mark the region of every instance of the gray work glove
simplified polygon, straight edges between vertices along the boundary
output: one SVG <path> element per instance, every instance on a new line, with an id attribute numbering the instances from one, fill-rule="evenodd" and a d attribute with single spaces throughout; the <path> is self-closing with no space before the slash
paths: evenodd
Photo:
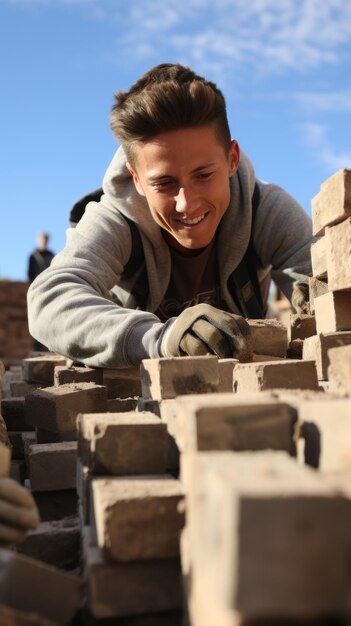
<path id="1" fill-rule="evenodd" d="M 0 544 L 5 544 L 17 543 L 23 540 L 27 530 L 36 528 L 40 521 L 39 514 L 32 496 L 24 487 L 14 480 L 6 477 L 7 478 L 0 478 Z"/>
<path id="2" fill-rule="evenodd" d="M 248 360 L 252 354 L 252 343 L 249 326 L 243 317 L 220 310 L 208 304 L 199 304 L 184 310 L 169 327 L 162 344 L 162 353 L 166 356 L 199 356 L 209 354 L 213 354 L 221 358 L 237 358 L 243 361 Z"/>
<path id="3" fill-rule="evenodd" d="M 292 306 L 297 314 L 301 315 L 306 314 L 310 314 L 309 291 L 309 283 L 302 283 L 294 282 L 293 289 L 291 299 Z"/>

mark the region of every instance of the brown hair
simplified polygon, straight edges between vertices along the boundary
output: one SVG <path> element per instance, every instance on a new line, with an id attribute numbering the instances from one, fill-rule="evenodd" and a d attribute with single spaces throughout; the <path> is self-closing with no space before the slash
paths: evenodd
<path id="1" fill-rule="evenodd" d="M 194 73 L 190 68 L 177 64 L 160 64 L 146 73 L 132 86 L 128 92 L 118 92 L 115 96 L 116 103 L 112 108 L 110 121 L 113 132 L 124 148 L 128 159 L 133 163 L 133 145 L 146 141 L 163 132 L 180 128 L 198 126 L 205 126 L 215 122 L 219 141 L 223 144 L 225 151 L 229 151 L 231 139 L 227 117 L 225 100 L 222 93 L 213 82 L 208 81 Z"/>

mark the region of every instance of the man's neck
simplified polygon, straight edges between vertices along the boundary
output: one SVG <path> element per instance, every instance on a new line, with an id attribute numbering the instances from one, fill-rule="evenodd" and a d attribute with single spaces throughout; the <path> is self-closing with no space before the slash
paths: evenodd
<path id="1" fill-rule="evenodd" d="M 162 234 L 164 239 L 169 247 L 176 251 L 179 255 L 186 257 L 193 257 L 197 256 L 203 252 L 208 246 L 204 248 L 197 249 L 187 248 L 181 245 L 171 234 L 164 230 L 162 230 Z M 212 245 L 211 241 L 208 245 Z"/>

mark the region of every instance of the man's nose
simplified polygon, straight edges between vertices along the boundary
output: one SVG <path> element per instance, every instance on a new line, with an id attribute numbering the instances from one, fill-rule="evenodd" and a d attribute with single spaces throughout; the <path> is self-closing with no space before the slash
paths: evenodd
<path id="1" fill-rule="evenodd" d="M 184 212 L 198 208 L 197 207 L 198 199 L 195 193 L 190 188 L 180 187 L 178 193 L 175 197 L 176 205 L 176 211 L 180 212 Z"/>

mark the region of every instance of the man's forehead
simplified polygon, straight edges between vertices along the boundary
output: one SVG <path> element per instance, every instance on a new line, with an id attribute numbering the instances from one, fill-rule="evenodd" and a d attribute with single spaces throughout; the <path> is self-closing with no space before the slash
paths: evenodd
<path id="1" fill-rule="evenodd" d="M 147 171 L 149 177 L 158 177 L 168 173 L 169 170 L 175 167 L 183 167 L 188 171 L 193 171 L 202 169 L 209 165 L 213 165 L 221 161 L 226 154 L 223 146 L 219 141 L 215 130 L 212 125 L 211 127 L 198 127 L 171 131 L 160 134 L 135 146 L 134 152 L 137 169 L 141 168 Z"/>
<path id="2" fill-rule="evenodd" d="M 158 180 L 162 180 L 163 178 L 167 178 L 172 175 L 172 164 L 167 169 L 159 167 L 159 168 L 155 167 L 147 172 L 147 180 L 151 182 Z M 190 169 L 188 173 L 194 174 L 215 166 L 217 165 L 217 161 L 209 161 L 211 162 L 206 162 L 195 167 Z"/>

